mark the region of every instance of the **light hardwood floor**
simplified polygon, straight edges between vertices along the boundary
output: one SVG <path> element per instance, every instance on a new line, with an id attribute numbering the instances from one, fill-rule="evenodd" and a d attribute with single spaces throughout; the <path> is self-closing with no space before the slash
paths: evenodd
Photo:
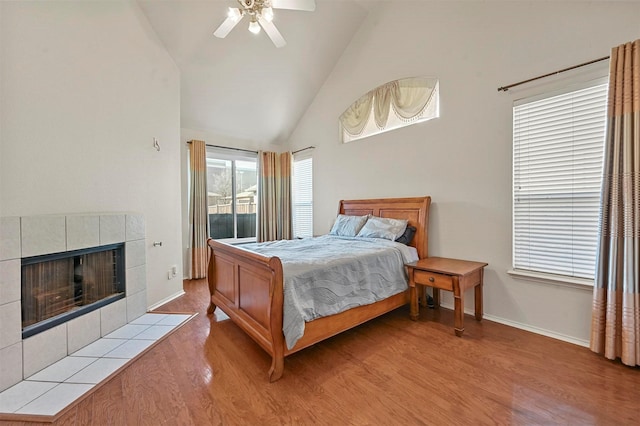
<path id="1" fill-rule="evenodd" d="M 266 378 L 271 359 L 228 319 L 207 317 L 208 291 L 205 280 L 185 282 L 186 295 L 162 307 L 159 312 L 200 312 L 197 316 L 56 421 L 60 425 L 265 425 L 269 424 L 320 425 L 407 425 L 421 424 L 448 425 L 514 424 L 625 425 L 640 424 L 640 369 L 605 360 L 587 349 L 485 320 L 478 324 L 471 315 L 465 319 L 466 334 L 460 339 L 453 334 L 453 312 L 445 309 L 435 310 L 421 309 L 419 321 L 410 321 L 408 305 L 285 359 L 285 373 L 280 381 L 270 384 Z"/>

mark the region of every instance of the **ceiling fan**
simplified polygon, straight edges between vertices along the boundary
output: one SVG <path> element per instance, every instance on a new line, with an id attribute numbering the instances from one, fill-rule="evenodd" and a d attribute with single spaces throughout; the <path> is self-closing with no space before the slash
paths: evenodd
<path id="1" fill-rule="evenodd" d="M 244 16 L 248 14 L 250 21 L 248 29 L 255 34 L 260 33 L 261 26 L 265 31 L 276 47 L 280 48 L 287 43 L 273 23 L 274 14 L 273 9 L 283 9 L 307 11 L 315 11 L 315 0 L 237 0 L 240 7 L 228 9 L 227 17 L 219 27 L 215 30 L 214 35 L 220 38 L 225 38 Z"/>

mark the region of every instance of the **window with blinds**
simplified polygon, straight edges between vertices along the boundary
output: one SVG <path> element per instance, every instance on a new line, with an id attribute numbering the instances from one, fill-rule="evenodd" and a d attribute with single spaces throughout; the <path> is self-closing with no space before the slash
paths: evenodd
<path id="1" fill-rule="evenodd" d="M 311 154 L 309 150 L 294 155 L 292 187 L 293 187 L 293 226 L 294 238 L 298 238 L 309 237 L 313 235 L 313 195 L 312 174 L 313 164 Z"/>
<path id="2" fill-rule="evenodd" d="M 516 102 L 513 109 L 513 240 L 513 265 L 515 269 L 586 279 L 594 279 L 599 215 L 599 203 L 602 175 L 607 103 L 607 80 L 598 80 L 567 91 Z"/>

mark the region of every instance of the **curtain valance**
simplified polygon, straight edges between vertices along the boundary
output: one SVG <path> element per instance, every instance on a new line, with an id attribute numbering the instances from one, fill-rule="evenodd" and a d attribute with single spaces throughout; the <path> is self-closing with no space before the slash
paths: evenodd
<path id="1" fill-rule="evenodd" d="M 437 79 L 424 77 L 412 77 L 389 82 L 370 91 L 357 100 L 340 116 L 339 120 L 343 131 L 347 136 L 343 141 L 352 140 L 401 126 L 396 125 L 390 126 L 390 120 L 391 110 L 400 122 L 409 123 L 421 119 L 434 98 L 438 82 Z M 370 124 L 372 113 L 374 126 L 379 130 L 364 134 L 367 128 L 371 128 Z"/>

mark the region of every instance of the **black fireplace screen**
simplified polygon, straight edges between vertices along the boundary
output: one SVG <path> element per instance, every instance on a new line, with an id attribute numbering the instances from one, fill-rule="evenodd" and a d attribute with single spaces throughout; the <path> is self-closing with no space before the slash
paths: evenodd
<path id="1" fill-rule="evenodd" d="M 22 317 L 23 339 L 122 298 L 125 296 L 124 250 L 123 243 L 86 249 L 27 258 L 22 259 Z"/>

